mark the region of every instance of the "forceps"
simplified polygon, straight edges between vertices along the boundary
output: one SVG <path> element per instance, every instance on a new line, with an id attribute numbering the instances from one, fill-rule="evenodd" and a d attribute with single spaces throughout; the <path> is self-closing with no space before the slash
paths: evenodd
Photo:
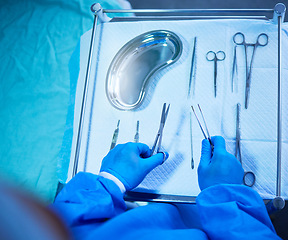
<path id="1" fill-rule="evenodd" d="M 268 35 L 264 33 L 259 34 L 257 38 L 256 43 L 246 43 L 244 34 L 240 32 L 238 32 L 233 36 L 233 40 L 236 45 L 243 45 L 244 47 L 245 54 L 246 72 L 246 79 L 245 98 L 245 107 L 247 110 L 248 106 L 250 92 L 251 78 L 251 72 L 253 64 L 254 57 L 256 50 L 258 46 L 266 46 L 268 43 Z M 252 55 L 249 68 L 248 67 L 247 47 L 249 47 L 249 46 L 253 47 Z"/>
<path id="2" fill-rule="evenodd" d="M 192 105 L 191 107 L 197 120 L 201 130 L 203 134 L 205 139 L 208 139 L 209 142 L 212 150 L 212 154 L 213 154 L 214 148 L 214 146 L 212 142 L 211 137 L 209 133 L 207 125 L 202 111 L 199 104 L 198 103 L 198 107 L 202 117 L 204 124 L 206 129 L 207 135 L 206 135 L 202 126 L 199 120 L 193 107 Z"/>
<path id="3" fill-rule="evenodd" d="M 206 55 L 206 59 L 209 61 L 213 61 L 214 63 L 214 96 L 216 97 L 217 80 L 217 61 L 223 61 L 226 57 L 225 52 L 221 51 L 219 51 L 216 53 L 213 51 L 208 51 Z"/>
<path id="4" fill-rule="evenodd" d="M 236 146 L 235 155 L 236 159 L 238 154 L 239 156 L 239 160 L 240 162 L 242 167 L 243 167 L 241 155 L 240 140 L 240 107 L 241 107 L 239 103 L 237 105 L 236 125 Z M 244 185 L 251 187 L 255 184 L 256 179 L 255 174 L 251 171 L 246 171 L 244 172 L 243 181 Z"/>
<path id="5" fill-rule="evenodd" d="M 160 150 L 162 141 L 162 138 L 164 126 L 166 121 L 170 106 L 170 103 L 167 108 L 166 110 L 166 103 L 163 104 L 163 105 L 161 117 L 159 129 L 156 136 L 151 152 L 151 157 L 154 153 L 156 148 L 156 146 L 158 142 L 157 153 L 161 152 Z M 164 154 L 164 161 L 166 158 L 165 154 L 163 151 L 162 153 Z"/>
<path id="6" fill-rule="evenodd" d="M 190 96 L 192 84 L 192 80 L 194 77 L 194 81 L 193 94 L 195 91 L 195 74 L 196 68 L 195 63 L 196 47 L 196 43 L 197 39 L 195 36 L 194 41 L 194 43 L 192 57 L 191 64 L 190 75 L 189 82 L 188 93 L 188 97 Z"/>

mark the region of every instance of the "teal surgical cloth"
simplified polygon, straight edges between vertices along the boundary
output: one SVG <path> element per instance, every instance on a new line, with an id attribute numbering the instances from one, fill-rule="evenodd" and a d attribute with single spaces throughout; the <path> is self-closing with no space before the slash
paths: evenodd
<path id="1" fill-rule="evenodd" d="M 0 1 L 0 45 L 1 49 L 0 60 L 0 135 L 1 139 L 0 152 L 0 176 L 7 178 L 33 193 L 48 203 L 53 200 L 58 183 L 57 166 L 64 166 L 58 163 L 58 157 L 62 144 L 64 133 L 70 93 L 74 91 L 70 87 L 70 82 L 68 66 L 69 60 L 82 34 L 92 27 L 94 17 L 89 7 L 95 2 L 91 0 L 72 0 L 68 1 L 60 0 L 55 1 L 49 0 L 38 0 L 11 1 Z M 117 1 L 102 1 L 98 1 L 104 8 L 120 8 Z M 61 169 L 62 172 L 68 169 Z"/>

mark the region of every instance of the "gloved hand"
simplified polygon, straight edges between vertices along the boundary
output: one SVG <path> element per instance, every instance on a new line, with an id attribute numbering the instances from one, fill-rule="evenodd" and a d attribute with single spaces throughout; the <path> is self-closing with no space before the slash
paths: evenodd
<path id="1" fill-rule="evenodd" d="M 130 190 L 138 186 L 149 172 L 156 167 L 161 164 L 168 158 L 168 153 L 159 153 L 154 155 L 150 158 L 151 151 L 147 145 L 142 143 L 131 143 L 119 144 L 107 154 L 107 156 L 103 159 L 101 167 L 100 172 L 107 172 L 111 174 L 121 181 L 125 185 L 126 190 Z"/>
<path id="2" fill-rule="evenodd" d="M 242 184 L 243 182 L 244 171 L 239 161 L 231 154 L 226 151 L 225 142 L 224 138 L 220 136 L 216 136 L 211 138 L 212 142 L 214 146 L 214 151 L 211 159 L 211 147 L 209 142 L 206 138 L 202 142 L 202 146 L 200 163 L 198 169 L 198 182 L 201 190 L 211 186 L 223 183 L 228 184 Z"/>

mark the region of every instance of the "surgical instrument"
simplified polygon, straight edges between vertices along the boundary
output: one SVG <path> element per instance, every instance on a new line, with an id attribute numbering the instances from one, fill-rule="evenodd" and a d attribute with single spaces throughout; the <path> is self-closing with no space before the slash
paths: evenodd
<path id="1" fill-rule="evenodd" d="M 191 64 L 190 75 L 189 82 L 188 93 L 188 97 L 190 96 L 191 92 L 192 82 L 193 77 L 194 79 L 194 85 L 193 92 L 194 94 L 195 86 L 195 75 L 196 69 L 195 62 L 196 46 L 197 39 L 198 38 L 194 37 L 194 43 L 192 57 Z"/>
<path id="2" fill-rule="evenodd" d="M 110 149 L 111 150 L 115 147 L 117 142 L 119 131 L 120 120 L 118 120 L 117 126 L 115 130 L 114 129 L 114 133 L 113 135 L 111 144 Z"/>
<path id="3" fill-rule="evenodd" d="M 202 126 L 199 120 L 193 107 L 192 105 L 191 107 L 197 120 L 201 130 L 203 134 L 205 139 L 208 139 L 209 142 L 212 150 L 212 154 L 213 154 L 214 148 L 214 146 L 212 142 L 211 137 L 209 133 L 207 125 L 202 111 L 199 104 L 198 103 L 198 107 L 202 117 L 206 130 L 207 134 L 207 137 Z"/>
<path id="4" fill-rule="evenodd" d="M 219 51 L 216 53 L 213 51 L 208 51 L 206 55 L 206 59 L 209 61 L 213 61 L 214 63 L 214 96 L 216 97 L 217 80 L 217 61 L 223 61 L 226 57 L 225 52 L 221 51 Z"/>
<path id="5" fill-rule="evenodd" d="M 139 119 L 137 122 L 136 128 L 136 132 L 134 138 L 134 142 L 137 143 L 139 142 Z"/>
<path id="6" fill-rule="evenodd" d="M 232 82 L 231 80 L 232 93 L 234 90 L 234 84 L 236 87 L 236 91 L 238 90 L 237 83 L 235 83 L 234 77 L 235 79 L 235 74 L 238 75 L 237 57 L 236 56 L 237 51 L 236 48 L 237 50 L 237 45 L 235 45 L 234 48 L 233 64 L 232 69 Z"/>
<path id="7" fill-rule="evenodd" d="M 241 152 L 240 144 L 240 140 L 241 136 L 240 137 L 241 132 L 240 125 L 240 108 L 241 106 L 238 102 L 237 106 L 236 123 L 236 142 L 235 157 L 239 156 L 239 163 L 240 161 L 242 168 L 243 166 Z M 251 171 L 244 171 L 243 181 L 244 185 L 251 187 L 255 184 L 256 179 L 255 174 Z"/>
<path id="8" fill-rule="evenodd" d="M 253 65 L 253 62 L 256 50 L 258 46 L 266 46 L 268 43 L 268 35 L 264 33 L 259 34 L 257 38 L 256 43 L 246 43 L 244 34 L 240 32 L 238 32 L 233 36 L 233 40 L 236 45 L 243 45 L 244 47 L 245 58 L 246 78 L 245 98 L 245 108 L 247 109 L 248 107 L 250 91 L 251 83 L 251 73 Z M 252 55 L 249 68 L 248 66 L 247 47 L 249 47 L 249 46 L 253 47 Z"/>
<path id="9" fill-rule="evenodd" d="M 190 111 L 190 137 L 191 151 L 191 168 L 194 169 L 194 165 L 193 150 L 193 143 L 192 128 L 192 115 Z"/>
<path id="10" fill-rule="evenodd" d="M 151 157 L 154 153 L 156 148 L 157 143 L 158 143 L 157 152 L 158 154 L 160 151 L 162 140 L 163 131 L 167 117 L 169 111 L 170 105 L 170 103 L 167 108 L 166 110 L 166 103 L 163 104 L 163 105 L 161 117 L 159 129 L 156 136 L 151 152 Z"/>

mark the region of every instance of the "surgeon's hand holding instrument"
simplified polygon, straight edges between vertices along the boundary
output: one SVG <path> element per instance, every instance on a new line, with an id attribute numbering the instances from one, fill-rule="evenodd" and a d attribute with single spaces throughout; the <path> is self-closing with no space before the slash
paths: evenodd
<path id="1" fill-rule="evenodd" d="M 125 144 L 119 144 L 106 155 L 102 161 L 100 173 L 108 173 L 112 175 L 118 179 L 124 185 L 126 190 L 128 191 L 134 188 L 140 184 L 148 173 L 163 162 L 163 154 L 161 153 L 151 156 L 151 151 L 149 147 L 145 144 L 141 143 L 134 143 L 130 142 Z M 168 153 L 166 153 L 164 158 L 168 158 Z"/>
<path id="2" fill-rule="evenodd" d="M 202 146 L 200 163 L 198 169 L 198 180 L 200 189 L 202 190 L 208 187 L 219 184 L 243 184 L 243 179 L 244 171 L 240 163 L 236 158 L 236 157 L 226 151 L 225 141 L 223 137 L 219 136 L 211 137 L 212 142 L 214 146 L 214 153 L 211 157 L 212 148 L 208 140 L 204 139 L 202 142 Z"/>
<path id="3" fill-rule="evenodd" d="M 239 156 L 239 162 L 240 162 L 242 167 L 243 167 L 241 153 L 240 142 L 241 134 L 240 129 L 241 131 L 240 124 L 240 108 L 241 106 L 238 102 L 237 107 L 236 124 L 236 144 L 235 157 Z M 251 171 L 246 171 L 244 172 L 243 181 L 244 185 L 251 187 L 255 184 L 256 179 L 255 174 Z"/>
<path id="4" fill-rule="evenodd" d="M 117 126 L 115 130 L 114 131 L 111 144 L 110 149 L 110 150 L 114 148 L 116 145 L 118 137 L 119 131 L 120 120 L 118 120 Z"/>
<path id="5" fill-rule="evenodd" d="M 163 131 L 168 114 L 170 106 L 170 103 L 167 108 L 166 110 L 166 103 L 163 104 L 163 105 L 161 117 L 159 129 L 156 136 L 151 152 L 151 157 L 154 153 L 158 142 L 157 153 L 163 153 L 164 157 L 163 163 L 164 162 L 166 158 L 166 153 L 160 151 L 162 141 Z"/>
<path id="6" fill-rule="evenodd" d="M 257 38 L 256 43 L 246 43 L 244 34 L 242 32 L 238 32 L 233 36 L 233 40 L 236 45 L 242 45 L 244 46 L 246 75 L 246 79 L 245 98 L 245 108 L 247 109 L 248 107 L 250 91 L 251 83 L 251 75 L 255 53 L 258 46 L 260 46 L 262 47 L 267 45 L 268 43 L 268 35 L 264 33 L 259 34 Z M 249 67 L 248 66 L 247 48 L 250 46 L 253 47 L 252 55 Z"/>
<path id="7" fill-rule="evenodd" d="M 213 61 L 214 63 L 214 95 L 216 98 L 217 84 L 217 61 L 223 61 L 226 57 L 225 52 L 221 51 L 216 52 L 216 53 L 213 51 L 208 51 L 206 55 L 206 59 L 209 61 Z"/>

